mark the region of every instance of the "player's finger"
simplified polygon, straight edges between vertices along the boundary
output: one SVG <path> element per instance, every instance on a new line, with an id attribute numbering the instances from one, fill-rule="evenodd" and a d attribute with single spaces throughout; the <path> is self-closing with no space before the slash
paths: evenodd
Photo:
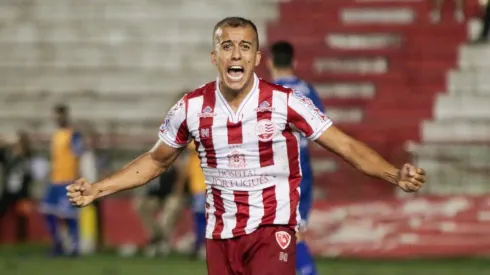
<path id="1" fill-rule="evenodd" d="M 407 182 L 401 182 L 399 185 L 399 186 L 403 191 L 407 192 L 411 192 L 411 191 L 408 185 L 410 184 Z"/>
<path id="2" fill-rule="evenodd" d="M 422 182 L 414 178 L 411 178 L 409 182 L 410 182 L 410 184 L 414 186 L 420 187 L 424 184 Z"/>
<path id="3" fill-rule="evenodd" d="M 421 168 L 417 168 L 416 170 L 417 174 L 421 175 L 425 175 L 426 173 L 426 171 L 425 170 Z"/>
<path id="4" fill-rule="evenodd" d="M 76 191 L 74 192 L 67 192 L 67 196 L 70 198 L 74 198 L 79 197 L 81 196 L 81 192 Z"/>
<path id="5" fill-rule="evenodd" d="M 83 186 L 86 182 L 87 181 L 83 178 L 81 178 L 77 180 L 74 182 L 75 185 L 79 187 Z"/>
<path id="6" fill-rule="evenodd" d="M 81 197 L 74 198 L 76 205 L 76 206 L 80 206 L 82 205 L 84 200 L 83 197 L 79 196 Z"/>
<path id="7" fill-rule="evenodd" d="M 86 179 L 82 177 L 82 178 L 77 179 L 75 182 L 78 183 L 82 183 L 88 181 Z"/>
<path id="8" fill-rule="evenodd" d="M 67 186 L 66 189 L 68 192 L 76 192 L 76 184 L 71 184 Z"/>
<path id="9" fill-rule="evenodd" d="M 90 188 L 90 184 L 91 185 L 89 182 L 85 181 L 81 186 L 81 190 L 84 191 L 85 191 Z"/>
<path id="10" fill-rule="evenodd" d="M 411 178 L 420 182 L 425 182 L 425 177 L 424 175 L 416 174 Z"/>
<path id="11" fill-rule="evenodd" d="M 410 192 L 415 192 L 420 188 L 412 184 L 408 183 L 405 187 L 405 191 Z"/>

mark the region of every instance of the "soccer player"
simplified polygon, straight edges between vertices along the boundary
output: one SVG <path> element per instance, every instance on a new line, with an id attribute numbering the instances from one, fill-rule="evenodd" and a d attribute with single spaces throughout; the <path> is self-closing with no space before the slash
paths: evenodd
<path id="1" fill-rule="evenodd" d="M 93 184 L 81 179 L 67 187 L 67 195 L 73 204 L 79 207 L 86 206 L 96 200 L 119 191 L 141 186 L 165 171 L 193 139 L 199 154 L 207 185 L 206 196 L 207 227 L 206 232 L 206 255 L 208 274 L 213 275 L 247 274 L 260 275 L 294 275 L 296 256 L 295 234 L 299 221 L 298 205 L 300 194 L 299 133 L 338 154 L 365 174 L 382 179 L 408 192 L 418 191 L 425 181 L 425 171 L 408 164 L 399 169 L 393 166 L 368 147 L 343 133 L 301 93 L 260 79 L 253 73 L 261 58 L 257 29 L 253 22 L 239 17 L 228 17 L 217 23 L 213 31 L 212 63 L 217 67 L 218 75 L 217 79 L 187 94 L 169 111 L 160 128 L 159 139 L 151 150 L 143 154 L 111 176 Z"/>
<path id="2" fill-rule="evenodd" d="M 82 135 L 73 128 L 70 124 L 68 106 L 62 105 L 57 105 L 54 109 L 54 113 L 58 128 L 53 135 L 51 141 L 51 182 L 48 187 L 44 198 L 40 205 L 40 209 L 43 214 L 50 234 L 53 242 L 53 248 L 52 252 L 53 256 L 58 256 L 65 254 L 63 247 L 59 229 L 59 222 L 62 221 L 66 224 L 71 239 L 74 245 L 73 249 L 69 254 L 72 256 L 77 256 L 79 252 L 78 212 L 76 207 L 73 207 L 66 196 L 66 187 L 70 184 L 74 183 L 79 176 L 79 157 L 83 154 L 84 146 Z"/>
<path id="3" fill-rule="evenodd" d="M 306 230 L 309 212 L 311 208 L 313 198 L 312 195 L 313 173 L 311 167 L 310 158 L 308 148 L 308 140 L 304 137 L 300 137 L 299 145 L 300 147 L 300 163 L 302 175 L 302 179 L 300 183 L 300 191 L 299 212 L 301 217 L 300 226 L 297 236 L 297 249 L 296 268 L 300 275 L 315 275 L 317 274 L 313 258 L 305 242 L 304 233 Z M 283 41 L 278 41 L 270 46 L 270 57 L 267 62 L 267 66 L 274 82 L 279 85 L 290 88 L 301 93 L 310 99 L 315 106 L 322 114 L 326 111 L 317 93 L 312 86 L 294 75 L 294 48 L 289 42 Z"/>

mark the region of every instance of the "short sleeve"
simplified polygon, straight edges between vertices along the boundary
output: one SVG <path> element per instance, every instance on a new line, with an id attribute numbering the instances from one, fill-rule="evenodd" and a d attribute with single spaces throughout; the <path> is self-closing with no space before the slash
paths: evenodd
<path id="1" fill-rule="evenodd" d="M 307 138 L 310 140 L 315 140 L 329 127 L 334 123 L 322 112 L 317 108 L 310 98 L 298 91 L 293 91 L 289 94 L 288 101 L 288 123 L 292 124 L 297 129 Z"/>
<path id="2" fill-rule="evenodd" d="M 177 102 L 170 110 L 162 123 L 160 127 L 159 134 L 159 138 L 163 141 L 168 145 L 175 148 L 179 148 L 187 146 L 190 141 L 190 136 L 187 125 L 187 116 L 186 112 L 187 108 L 187 96 L 185 96 Z"/>
<path id="3" fill-rule="evenodd" d="M 323 113 L 325 113 L 325 109 L 321 100 L 316 90 L 310 85 L 308 85 L 308 88 L 309 92 L 308 96 L 312 101 L 317 108 Z"/>

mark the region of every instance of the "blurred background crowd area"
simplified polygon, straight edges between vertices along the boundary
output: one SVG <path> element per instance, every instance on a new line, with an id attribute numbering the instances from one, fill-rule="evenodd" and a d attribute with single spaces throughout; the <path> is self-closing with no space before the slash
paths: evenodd
<path id="1" fill-rule="evenodd" d="M 360 174 L 337 157 L 312 144 L 313 163 L 315 175 L 315 205 L 310 222 L 310 237 L 313 252 L 320 257 L 401 258 L 415 256 L 478 256 L 490 254 L 490 46 L 488 42 L 489 2 L 475 0 L 443 1 L 413 0 L 111 0 L 0 0 L 0 139 L 3 147 L 29 148 L 33 176 L 24 200 L 6 207 L 0 223 L 0 244 L 43 243 L 47 233 L 36 209 L 49 172 L 49 141 L 54 130 L 53 107 L 60 103 L 67 104 L 75 127 L 82 133 L 88 145 L 85 152 L 91 155 L 85 169 L 96 179 L 108 174 L 151 147 L 156 140 L 158 128 L 169 107 L 175 103 L 178 96 L 216 78 L 216 72 L 210 61 L 212 26 L 223 17 L 237 15 L 252 19 L 257 24 L 263 50 L 267 56 L 267 45 L 278 40 L 288 40 L 295 46 L 297 54 L 297 75 L 312 83 L 319 93 L 330 118 L 349 134 L 364 141 L 398 166 L 408 161 L 427 169 L 430 181 L 420 194 L 401 194 L 395 188 Z M 142 192 L 135 190 L 103 200 L 97 208 L 82 211 L 82 237 L 89 243 L 96 241 L 103 247 L 131 248 L 145 243 L 148 236 L 133 205 L 133 198 Z M 174 237 L 174 244 L 184 247 L 190 237 L 190 219 L 183 216 Z M 257 71 L 260 78 L 270 79 L 263 63 Z"/>

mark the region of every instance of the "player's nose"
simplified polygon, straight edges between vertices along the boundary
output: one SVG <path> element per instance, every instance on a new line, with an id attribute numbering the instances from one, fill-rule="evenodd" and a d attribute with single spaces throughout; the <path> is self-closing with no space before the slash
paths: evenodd
<path id="1" fill-rule="evenodd" d="M 240 60 L 241 58 L 241 53 L 239 48 L 237 47 L 235 47 L 232 52 L 232 60 Z"/>

